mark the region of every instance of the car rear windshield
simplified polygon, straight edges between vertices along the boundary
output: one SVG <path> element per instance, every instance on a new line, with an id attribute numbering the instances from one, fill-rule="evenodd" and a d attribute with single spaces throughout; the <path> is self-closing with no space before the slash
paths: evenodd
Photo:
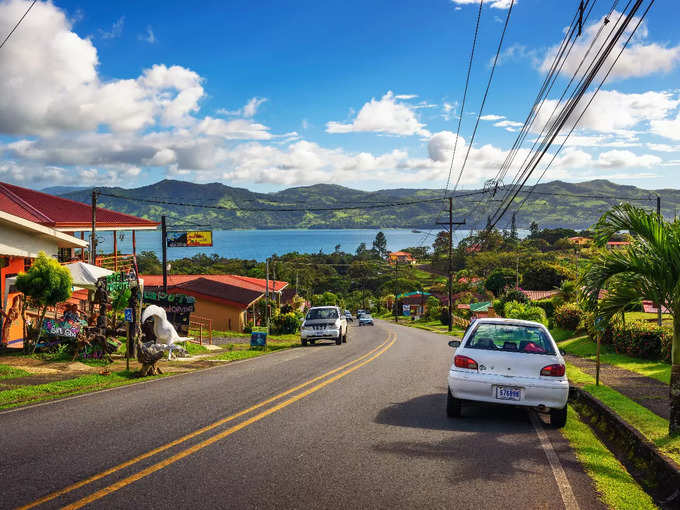
<path id="1" fill-rule="evenodd" d="M 328 319 L 338 319 L 338 313 L 336 309 L 330 308 L 325 308 L 327 309 L 321 308 L 323 309 L 311 309 L 308 313 L 306 317 L 307 320 Z"/>
<path id="2" fill-rule="evenodd" d="M 483 323 L 478 325 L 476 329 L 467 341 L 465 347 L 477 349 L 525 353 L 554 355 L 555 351 L 548 336 L 542 328 L 518 325 L 496 324 Z"/>

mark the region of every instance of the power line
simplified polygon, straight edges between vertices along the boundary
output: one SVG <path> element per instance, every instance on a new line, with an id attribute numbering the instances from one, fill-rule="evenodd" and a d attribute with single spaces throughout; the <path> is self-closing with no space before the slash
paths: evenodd
<path id="1" fill-rule="evenodd" d="M 34 0 L 30 5 L 25 12 L 5 38 L 0 45 L 0 49 L 2 49 L 11 36 L 21 23 L 28 14 L 29 12 L 37 2 L 37 0 Z"/>
<path id="2" fill-rule="evenodd" d="M 364 205 L 336 207 L 320 207 L 298 208 L 247 208 L 236 206 L 232 207 L 202 204 L 196 204 L 163 200 L 146 199 L 120 195 L 99 191 L 99 195 L 138 202 L 199 208 L 216 210 L 254 212 L 311 212 L 336 211 L 385 208 L 419 204 L 444 200 L 444 197 L 407 201 L 376 203 Z"/>

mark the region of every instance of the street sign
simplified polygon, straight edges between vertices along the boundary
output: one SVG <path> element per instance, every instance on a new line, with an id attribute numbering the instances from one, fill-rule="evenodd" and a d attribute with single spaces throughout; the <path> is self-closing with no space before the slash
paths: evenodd
<path id="1" fill-rule="evenodd" d="M 404 304 L 403 306 L 402 304 L 403 316 L 410 316 L 410 305 Z"/>
<path id="2" fill-rule="evenodd" d="M 133 309 L 131 308 L 126 308 L 124 311 L 124 318 L 125 322 L 133 322 Z"/>
<path id="3" fill-rule="evenodd" d="M 212 231 L 169 231 L 167 234 L 167 247 L 213 247 Z"/>
<path id="4" fill-rule="evenodd" d="M 264 331 L 257 331 L 253 330 L 251 334 L 250 347 L 266 347 L 267 343 L 267 336 L 266 327 Z"/>

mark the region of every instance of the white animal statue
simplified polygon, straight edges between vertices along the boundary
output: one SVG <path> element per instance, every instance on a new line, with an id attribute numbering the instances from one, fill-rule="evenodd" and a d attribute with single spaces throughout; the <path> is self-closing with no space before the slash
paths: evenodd
<path id="1" fill-rule="evenodd" d="M 156 305 L 148 305 L 144 311 L 141 319 L 142 323 L 153 316 L 154 324 L 154 333 L 156 337 L 156 343 L 164 345 L 163 349 L 168 351 L 168 359 L 172 359 L 172 350 L 182 348 L 179 346 L 175 346 L 175 342 L 183 342 L 190 339 L 189 337 L 180 337 L 172 324 L 167 320 L 167 316 L 164 309 Z"/>

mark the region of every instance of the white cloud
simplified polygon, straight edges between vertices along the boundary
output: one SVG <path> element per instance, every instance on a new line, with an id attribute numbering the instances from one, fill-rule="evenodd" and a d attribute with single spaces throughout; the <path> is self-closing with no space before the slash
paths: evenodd
<path id="1" fill-rule="evenodd" d="M 680 146 L 672 146 L 667 144 L 663 144 L 647 143 L 646 146 L 651 150 L 658 152 L 680 152 Z"/>
<path id="2" fill-rule="evenodd" d="M 98 59 L 97 52 L 91 40 L 81 38 L 71 30 L 71 21 L 52 3 L 38 2 L 31 12 L 31 22 L 24 25 L 13 35 L 12 44 L 5 45 L 0 63 L 0 76 L 11 76 L 12 80 L 0 80 L 0 133 L 52 136 L 65 131 L 89 131 L 104 127 L 116 131 L 139 130 L 160 123 L 165 126 L 187 125 L 194 121 L 190 115 L 198 110 L 198 104 L 204 93 L 199 76 L 191 70 L 178 66 L 157 65 L 144 71 L 137 79 L 102 81 L 97 73 Z M 22 0 L 12 0 L 0 4 L 0 26 L 8 26 L 23 14 L 27 5 Z"/>
<path id="3" fill-rule="evenodd" d="M 231 140 L 239 139 L 268 140 L 272 139 L 272 135 L 269 131 L 268 127 L 262 124 L 256 123 L 249 119 L 237 119 L 226 121 L 224 119 L 214 118 L 208 116 L 201 121 L 197 127 L 198 133 L 212 136 L 216 136 Z"/>
<path id="4" fill-rule="evenodd" d="M 99 29 L 99 34 L 102 39 L 111 39 L 120 37 L 122 33 L 125 19 L 122 15 L 118 20 L 114 22 L 110 30 L 106 31 Z"/>
<path id="5" fill-rule="evenodd" d="M 650 122 L 651 130 L 653 133 L 671 140 L 680 141 L 680 114 L 679 112 L 675 118 L 655 119 Z"/>
<path id="6" fill-rule="evenodd" d="M 510 128 L 514 128 L 523 126 L 523 124 L 524 123 L 505 119 L 507 120 L 502 120 L 493 124 L 496 127 Z"/>
<path id="7" fill-rule="evenodd" d="M 669 47 L 656 43 L 645 41 L 649 35 L 644 21 L 632 41 L 623 52 L 608 78 L 609 81 L 628 78 L 645 76 L 656 73 L 667 73 L 675 67 L 680 60 L 680 46 Z M 576 40 L 565 64 L 562 69 L 562 73 L 571 77 L 585 57 L 587 65 L 581 68 L 580 74 L 594 58 L 598 54 L 591 51 L 586 58 L 588 49 L 604 21 L 604 17 L 586 26 L 581 37 Z M 609 18 L 610 22 L 605 25 L 595 43 L 595 48 L 606 42 L 613 31 L 617 30 L 621 25 L 619 12 L 614 11 Z M 614 47 L 608 59 L 603 66 L 603 70 L 607 70 L 617 57 L 632 28 L 637 25 L 639 18 L 634 17 L 627 29 Z M 549 49 L 540 65 L 541 71 L 546 72 L 550 69 L 559 50 L 559 44 Z"/>
<path id="8" fill-rule="evenodd" d="M 153 44 L 157 42 L 157 40 L 151 26 L 149 24 L 146 29 L 146 33 L 138 36 L 139 40 L 140 40 Z"/>
<path id="9" fill-rule="evenodd" d="M 586 111 L 578 126 L 579 128 L 608 133 L 613 131 L 631 128 L 643 122 L 650 121 L 653 129 L 656 121 L 662 120 L 680 104 L 678 96 L 669 92 L 660 92 L 652 91 L 627 94 L 612 90 L 601 90 Z M 538 114 L 532 128 L 533 132 L 540 132 L 554 109 L 557 102 L 556 100 L 546 100 Z M 580 103 L 580 107 L 572 114 L 566 124 L 567 129 L 571 127 L 590 100 L 592 91 L 584 96 Z"/>
<path id="10" fill-rule="evenodd" d="M 218 114 L 230 116 L 241 116 L 249 118 L 253 117 L 257 113 L 258 107 L 269 99 L 263 98 L 253 97 L 241 108 L 234 110 L 230 110 L 223 108 L 217 110 Z"/>
<path id="11" fill-rule="evenodd" d="M 413 99 L 418 97 L 417 95 L 413 94 L 401 94 L 395 96 L 395 99 L 402 100 L 408 100 Z"/>
<path id="12" fill-rule="evenodd" d="M 413 135 L 430 136 L 430 132 L 425 129 L 425 125 L 419 122 L 414 112 L 414 106 L 396 100 L 400 96 L 395 96 L 392 91 L 388 91 L 379 101 L 373 98 L 362 106 L 352 123 L 343 123 L 331 121 L 326 124 L 326 132 L 331 133 L 367 132 L 384 133 L 405 136 Z"/>
<path id="13" fill-rule="evenodd" d="M 481 120 L 490 121 L 496 121 L 500 120 L 505 119 L 505 117 L 501 115 L 489 114 L 488 115 L 484 115 L 480 117 Z"/>
<path id="14" fill-rule="evenodd" d="M 508 9 L 511 4 L 511 0 L 484 0 L 484 3 L 489 4 L 493 8 L 504 9 Z M 479 0 L 451 0 L 454 4 L 463 5 L 475 4 L 479 4 Z M 518 2 L 516 0 L 515 4 Z"/>

